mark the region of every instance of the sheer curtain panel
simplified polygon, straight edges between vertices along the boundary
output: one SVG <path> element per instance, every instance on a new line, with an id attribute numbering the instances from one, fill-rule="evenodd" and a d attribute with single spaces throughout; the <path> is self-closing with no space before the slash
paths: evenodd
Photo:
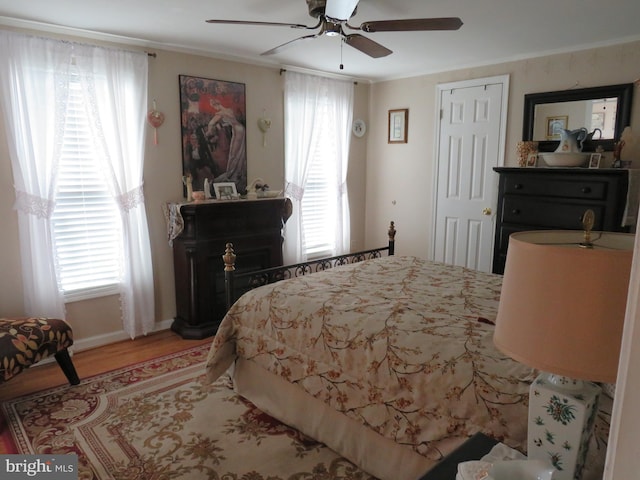
<path id="1" fill-rule="evenodd" d="M 292 200 L 293 212 L 285 227 L 284 256 L 286 264 L 307 260 L 306 238 L 303 219 L 304 215 L 303 204 L 310 169 L 319 152 L 332 152 L 321 160 L 333 163 L 335 173 L 330 190 L 336 194 L 337 202 L 320 201 L 317 207 L 324 208 L 331 204 L 335 205 L 331 218 L 335 225 L 332 255 L 348 252 L 350 245 L 350 224 L 347 185 L 346 181 L 350 140 L 350 128 L 353 112 L 353 82 L 338 80 L 286 71 L 285 79 L 285 193 Z M 324 148 L 329 144 L 331 149 Z"/>
<path id="2" fill-rule="evenodd" d="M 154 323 L 154 297 L 152 264 L 146 212 L 144 203 L 143 176 L 147 97 L 148 57 L 146 53 L 107 49 L 90 46 L 76 47 L 75 60 L 82 74 L 80 78 L 86 103 L 90 106 L 93 120 L 93 136 L 104 156 L 102 163 L 106 180 L 121 211 L 124 237 L 123 268 L 120 290 L 121 306 L 125 331 L 133 338 L 152 331 Z"/>
<path id="3" fill-rule="evenodd" d="M 69 84 L 72 80 L 81 82 L 85 105 L 91 119 L 92 136 L 105 181 L 121 210 L 124 248 L 120 290 L 124 330 L 132 337 L 152 331 L 154 321 L 154 298 L 150 246 L 144 202 L 142 179 L 144 156 L 148 61 L 146 53 L 125 51 L 0 31 L 0 86 L 2 94 L 2 110 L 5 120 L 16 193 L 16 208 L 18 212 L 26 314 L 64 317 L 64 301 L 59 284 L 52 244 L 51 216 L 55 205 L 57 170 L 66 118 Z"/>
<path id="4" fill-rule="evenodd" d="M 58 285 L 53 252 L 50 218 L 54 207 L 57 167 L 60 150 L 59 138 L 63 117 L 62 112 L 66 111 L 66 93 L 70 74 L 69 45 L 4 31 L 0 31 L 0 74 L 1 102 L 13 174 L 16 200 L 15 205 L 18 215 L 25 311 L 25 315 L 64 318 L 64 301 Z"/>

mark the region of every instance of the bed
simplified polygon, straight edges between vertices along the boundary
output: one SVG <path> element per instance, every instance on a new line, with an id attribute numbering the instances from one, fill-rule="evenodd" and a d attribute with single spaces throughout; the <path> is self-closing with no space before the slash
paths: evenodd
<path id="1" fill-rule="evenodd" d="M 418 479 L 438 461 L 479 430 L 523 452 L 526 448 L 527 405 L 529 384 L 537 372 L 504 356 L 492 345 L 493 324 L 497 311 L 502 277 L 407 256 L 379 255 L 353 263 L 342 264 L 330 269 L 266 284 L 243 294 L 229 309 L 214 339 L 206 366 L 211 382 L 230 369 L 237 392 L 274 417 L 323 442 L 373 476 L 382 479 Z M 591 454 L 604 457 L 607 414 L 602 414 L 597 427 L 599 432 L 592 443 Z"/>

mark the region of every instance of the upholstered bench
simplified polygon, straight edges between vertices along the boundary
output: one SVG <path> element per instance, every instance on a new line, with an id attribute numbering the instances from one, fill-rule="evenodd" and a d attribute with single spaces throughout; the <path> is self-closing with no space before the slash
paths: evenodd
<path id="1" fill-rule="evenodd" d="M 73 344 L 73 336 L 71 327 L 63 320 L 46 318 L 0 318 L 0 384 L 9 380 L 25 369 L 47 357 L 54 356 L 70 384 L 77 385 L 80 381 L 67 349 Z"/>

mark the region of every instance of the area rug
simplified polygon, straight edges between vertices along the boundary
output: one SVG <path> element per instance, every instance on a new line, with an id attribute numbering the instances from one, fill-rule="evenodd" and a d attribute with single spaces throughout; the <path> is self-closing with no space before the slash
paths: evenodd
<path id="1" fill-rule="evenodd" d="M 205 383 L 204 368 L 208 347 L 202 346 L 85 379 L 77 386 L 66 385 L 5 402 L 3 406 L 4 428 L 10 430 L 18 454 L 54 454 L 77 453 L 80 479 L 150 480 L 173 479 L 265 480 L 328 480 L 333 479 L 370 480 L 374 479 L 323 445 L 276 421 L 233 392 L 230 377 L 224 376 L 213 384 Z"/>

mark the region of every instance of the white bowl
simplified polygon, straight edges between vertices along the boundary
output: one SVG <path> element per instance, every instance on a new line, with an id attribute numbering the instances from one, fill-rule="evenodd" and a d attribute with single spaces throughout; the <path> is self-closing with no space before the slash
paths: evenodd
<path id="1" fill-rule="evenodd" d="M 266 191 L 258 191 L 257 193 L 257 197 L 260 198 L 274 198 L 279 196 L 282 192 L 282 190 L 280 191 L 274 191 L 268 190 Z"/>
<path id="2" fill-rule="evenodd" d="M 493 480 L 553 480 L 555 469 L 545 462 L 541 460 L 509 460 L 494 463 L 490 470 L 488 479 Z"/>
<path id="3" fill-rule="evenodd" d="M 548 166 L 557 167 L 577 167 L 584 166 L 590 157 L 590 153 L 574 152 L 550 152 L 546 153 L 539 153 L 540 156 Z"/>

